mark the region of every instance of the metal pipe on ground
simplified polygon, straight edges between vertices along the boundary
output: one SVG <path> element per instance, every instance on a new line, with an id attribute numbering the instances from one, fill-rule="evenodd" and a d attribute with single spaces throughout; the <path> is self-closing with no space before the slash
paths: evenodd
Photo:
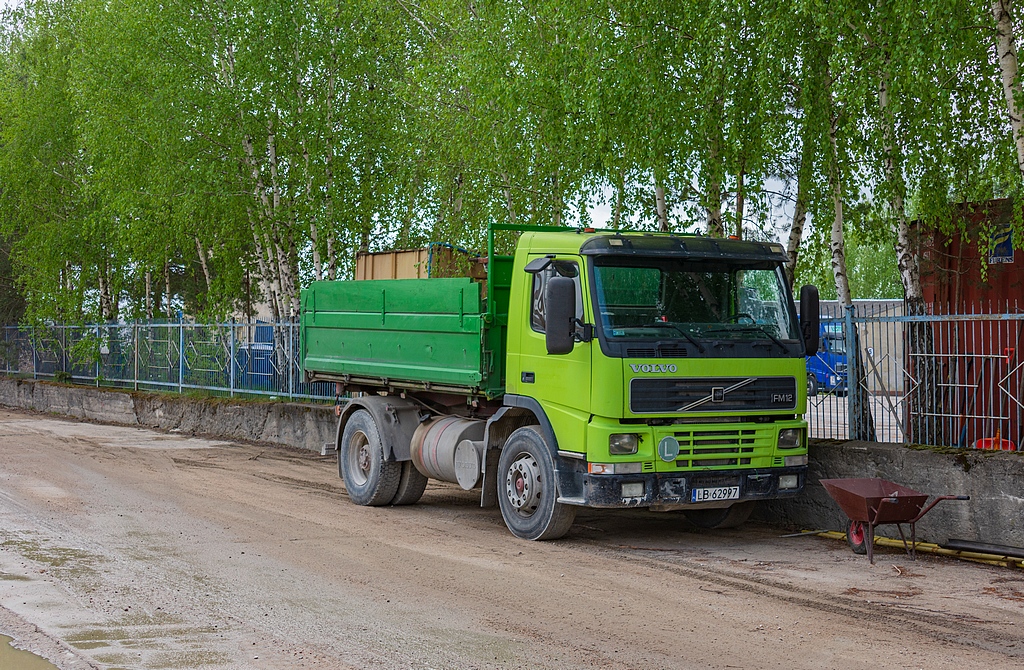
<path id="1" fill-rule="evenodd" d="M 959 550 L 944 548 L 937 544 L 920 542 L 914 543 L 916 551 L 937 555 L 944 556 L 1001 567 L 1011 567 L 1024 569 L 1024 560 L 1011 556 Z M 892 547 L 904 549 L 903 540 L 890 538 L 875 536 L 875 545 L 880 546 Z M 846 534 L 838 531 L 824 531 L 816 534 L 821 537 L 846 541 Z"/>

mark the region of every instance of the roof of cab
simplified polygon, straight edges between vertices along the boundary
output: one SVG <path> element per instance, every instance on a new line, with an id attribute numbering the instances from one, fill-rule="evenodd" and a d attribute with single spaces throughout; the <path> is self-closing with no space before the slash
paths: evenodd
<path id="1" fill-rule="evenodd" d="M 610 231 L 585 232 L 578 229 L 556 229 L 549 232 L 524 232 L 518 245 L 528 253 L 540 253 L 658 257 L 775 261 L 786 262 L 787 256 L 784 248 L 780 243 L 741 240 L 669 233 Z"/>

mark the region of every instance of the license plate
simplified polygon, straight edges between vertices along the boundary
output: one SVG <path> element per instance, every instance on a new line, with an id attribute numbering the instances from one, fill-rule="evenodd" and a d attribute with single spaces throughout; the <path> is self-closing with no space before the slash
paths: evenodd
<path id="1" fill-rule="evenodd" d="M 691 502 L 703 502 L 735 499 L 739 498 L 739 486 L 733 486 L 731 487 L 703 488 L 695 489 L 691 490 Z"/>

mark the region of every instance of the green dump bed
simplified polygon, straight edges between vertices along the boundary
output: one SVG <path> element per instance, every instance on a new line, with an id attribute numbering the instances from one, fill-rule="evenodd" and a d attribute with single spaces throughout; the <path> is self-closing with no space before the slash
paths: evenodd
<path id="1" fill-rule="evenodd" d="M 504 327 L 490 327 L 480 284 L 466 278 L 428 279 L 313 282 L 302 294 L 300 356 L 306 379 L 312 381 L 340 381 L 355 385 L 385 388 L 419 389 L 492 398 L 503 393 L 504 347 Z"/>

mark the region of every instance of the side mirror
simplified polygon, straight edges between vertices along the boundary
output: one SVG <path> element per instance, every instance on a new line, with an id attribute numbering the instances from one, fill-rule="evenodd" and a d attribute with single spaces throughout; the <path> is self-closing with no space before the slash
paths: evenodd
<path id="1" fill-rule="evenodd" d="M 574 280 L 566 277 L 555 276 L 548 279 L 545 289 L 545 336 L 547 353 L 551 355 L 566 354 L 572 351 L 574 347 L 576 308 L 576 289 Z"/>
<path id="2" fill-rule="evenodd" d="M 800 297 L 800 320 L 801 330 L 807 356 L 813 356 L 818 352 L 820 341 L 819 293 L 816 286 L 810 285 L 801 286 Z"/>

